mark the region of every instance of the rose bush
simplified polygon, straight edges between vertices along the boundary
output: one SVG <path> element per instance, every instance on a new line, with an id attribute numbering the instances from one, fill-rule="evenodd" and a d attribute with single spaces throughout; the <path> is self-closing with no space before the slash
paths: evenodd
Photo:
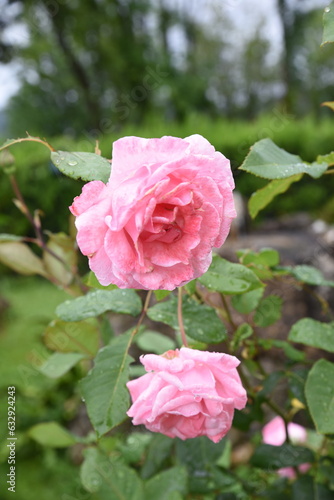
<path id="1" fill-rule="evenodd" d="M 199 351 L 183 347 L 179 350 L 169 351 L 161 356 L 150 354 L 140 357 L 141 362 L 149 373 L 127 383 L 133 402 L 132 406 L 127 413 L 133 420 L 134 425 L 144 424 L 150 431 L 162 433 L 170 437 L 178 437 L 183 440 L 200 436 L 206 436 L 215 443 L 221 440 L 231 428 L 235 408 L 240 410 L 245 407 L 247 399 L 246 392 L 242 385 L 236 368 L 239 364 L 239 360 L 235 357 L 222 353 Z"/>
<path id="2" fill-rule="evenodd" d="M 284 422 L 280 416 L 276 416 L 263 427 L 262 434 L 264 443 L 276 446 L 281 446 L 286 440 L 286 432 Z M 291 422 L 287 425 L 290 440 L 294 444 L 302 444 L 306 442 L 307 436 L 307 430 L 298 424 Z M 286 467 L 278 470 L 278 472 L 282 477 L 295 478 L 296 474 L 292 467 Z M 306 463 L 299 466 L 298 468 L 300 472 L 305 472 L 309 469 L 310 465 Z"/>
<path id="3" fill-rule="evenodd" d="M 234 184 L 229 161 L 199 134 L 184 138 L 164 137 L 157 139 L 146 139 L 135 137 L 124 137 L 113 144 L 112 172 L 107 185 L 100 181 L 92 181 L 85 185 L 80 196 L 76 197 L 69 210 L 76 216 L 77 240 L 81 252 L 89 258 L 90 267 L 102 285 L 116 284 L 119 288 L 163 289 L 172 290 L 203 274 L 211 263 L 213 247 L 220 247 L 228 235 L 231 223 L 236 214 L 232 194 Z"/>

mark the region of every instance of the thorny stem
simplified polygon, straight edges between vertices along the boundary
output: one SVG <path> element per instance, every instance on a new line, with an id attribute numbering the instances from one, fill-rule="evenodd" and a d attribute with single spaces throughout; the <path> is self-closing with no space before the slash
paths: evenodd
<path id="1" fill-rule="evenodd" d="M 188 348 L 188 344 L 185 331 L 183 322 L 182 309 L 182 287 L 179 287 L 178 290 L 178 309 L 177 307 L 178 322 L 182 340 L 184 346 Z"/>
<path id="2" fill-rule="evenodd" d="M 35 220 L 28 207 L 25 201 L 17 183 L 15 176 L 13 174 L 9 176 L 11 185 L 15 195 L 20 202 L 23 209 L 23 213 L 31 224 L 34 230 L 37 239 L 31 239 L 31 241 L 38 245 L 44 251 L 50 254 L 54 258 L 60 262 L 66 269 L 72 273 L 72 271 L 66 261 L 65 261 L 58 255 L 46 245 L 43 235 L 40 223 Z M 58 286 L 64 286 L 56 280 L 51 276 L 48 275 L 48 279 L 53 283 Z M 85 289 L 81 282 L 80 278 L 77 276 L 75 276 L 78 285 L 83 292 L 85 292 Z M 28 238 L 25 239 L 28 241 Z"/>

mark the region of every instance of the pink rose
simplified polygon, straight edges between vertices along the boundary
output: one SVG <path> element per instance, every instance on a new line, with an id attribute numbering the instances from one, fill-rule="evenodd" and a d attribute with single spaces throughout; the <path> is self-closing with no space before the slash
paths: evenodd
<path id="1" fill-rule="evenodd" d="M 281 446 L 286 440 L 286 432 L 284 422 L 280 416 L 277 416 L 264 426 L 262 431 L 262 435 L 264 443 L 275 446 Z M 307 436 L 307 432 L 305 428 L 295 423 L 288 423 L 288 429 L 289 437 L 292 443 L 297 444 L 302 444 L 306 442 Z M 286 467 L 278 470 L 278 473 L 282 476 L 287 477 L 292 479 L 296 477 L 295 470 L 291 467 Z M 311 465 L 306 463 L 298 467 L 301 472 L 306 472 Z"/>
<path id="2" fill-rule="evenodd" d="M 76 197 L 70 209 L 76 217 L 77 241 L 81 252 L 89 258 L 90 267 L 102 285 L 116 284 L 119 288 L 163 289 L 172 290 L 205 273 L 212 261 L 211 248 L 221 246 L 228 235 L 232 219 L 236 216 L 232 193 L 234 184 L 229 161 L 205 139 L 198 134 L 184 139 L 166 136 L 159 139 L 146 139 L 135 137 L 125 137 L 116 141 L 113 145 L 112 173 L 106 186 L 102 181 L 92 181 L 85 185 L 80 196 Z"/>
<path id="3" fill-rule="evenodd" d="M 149 373 L 127 383 L 133 402 L 132 406 L 127 413 L 133 420 L 134 425 L 144 424 L 146 428 L 154 432 L 159 432 L 170 437 L 177 437 L 183 440 L 205 435 L 211 440 L 216 443 L 222 439 L 231 428 L 235 408 L 240 409 L 245 407 L 247 399 L 246 392 L 242 385 L 236 368 L 240 362 L 236 357 L 221 353 L 200 351 L 183 347 L 179 350 L 169 351 L 161 356 L 150 354 L 140 357 L 141 362 Z"/>

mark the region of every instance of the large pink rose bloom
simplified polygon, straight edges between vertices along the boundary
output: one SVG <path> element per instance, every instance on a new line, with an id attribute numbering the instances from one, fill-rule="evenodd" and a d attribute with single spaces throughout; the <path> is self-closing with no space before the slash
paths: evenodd
<path id="1" fill-rule="evenodd" d="M 206 436 L 215 443 L 221 440 L 231 428 L 235 408 L 240 410 L 245 407 L 247 399 L 246 392 L 242 385 L 236 368 L 240 362 L 236 357 L 222 353 L 204 352 L 183 347 L 179 350 L 169 351 L 162 356 L 151 354 L 141 356 L 140 360 L 148 373 L 127 383 L 133 402 L 132 406 L 127 413 L 133 420 L 134 425 L 144 424 L 148 430 L 164 434 L 170 437 L 177 437 L 183 440 L 200 436 Z"/>
<path id="2" fill-rule="evenodd" d="M 205 273 L 211 263 L 213 247 L 220 247 L 228 235 L 232 219 L 236 216 L 232 194 L 234 184 L 229 161 L 205 139 L 198 134 L 184 139 L 166 136 L 159 139 L 146 139 L 135 137 L 124 137 L 113 144 L 112 172 L 107 185 L 100 181 L 92 181 L 85 185 L 80 196 L 76 197 L 70 209 L 76 217 L 77 239 L 81 252 L 89 258 L 90 267 L 102 285 L 116 284 L 119 288 L 163 289 L 172 290 Z"/>
<path id="3" fill-rule="evenodd" d="M 277 416 L 264 426 L 262 432 L 263 442 L 270 445 L 277 446 L 281 446 L 286 440 L 286 432 L 284 422 L 280 416 Z M 305 428 L 297 424 L 290 422 L 288 425 L 288 431 L 291 442 L 295 444 L 302 444 L 306 442 L 307 436 L 307 432 Z M 286 467 L 278 470 L 278 472 L 281 476 L 290 478 L 292 479 L 296 477 L 296 473 L 292 467 Z M 300 465 L 298 468 L 301 473 L 306 472 L 310 468 L 310 464 L 305 463 Z"/>

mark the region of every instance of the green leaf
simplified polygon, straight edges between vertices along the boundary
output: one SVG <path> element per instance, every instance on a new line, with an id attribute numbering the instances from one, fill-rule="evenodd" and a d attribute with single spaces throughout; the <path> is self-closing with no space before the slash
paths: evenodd
<path id="1" fill-rule="evenodd" d="M 167 297 L 171 292 L 167 290 L 155 290 L 154 293 L 155 297 L 157 301 L 160 301 Z"/>
<path id="2" fill-rule="evenodd" d="M 286 270 L 298 280 L 311 285 L 322 286 L 329 286 L 334 287 L 334 281 L 330 281 L 325 279 L 322 274 L 319 270 L 312 266 L 304 265 L 301 265 L 293 267 L 285 267 L 284 269 Z"/>
<path id="3" fill-rule="evenodd" d="M 230 295 L 241 294 L 264 286 L 254 273 L 246 267 L 240 264 L 234 264 L 216 255 L 213 259 L 212 263 L 208 271 L 204 275 L 199 278 L 199 281 L 209 289 Z"/>
<path id="4" fill-rule="evenodd" d="M 114 290 L 119 288 L 115 285 L 113 284 L 107 285 L 109 286 L 104 286 L 100 284 L 95 275 L 91 270 L 84 278 L 83 281 L 88 287 L 104 290 Z"/>
<path id="5" fill-rule="evenodd" d="M 44 342 L 49 349 L 60 352 L 79 352 L 93 358 L 98 351 L 99 345 L 99 334 L 98 325 L 96 321 L 67 322 L 60 320 L 55 320 L 49 324 L 44 333 Z"/>
<path id="6" fill-rule="evenodd" d="M 334 2 L 332 2 L 329 6 L 324 9 L 323 21 L 324 27 L 322 42 L 322 45 L 329 43 L 334 42 Z"/>
<path id="7" fill-rule="evenodd" d="M 64 321 L 79 321 L 91 317 L 97 316 L 107 311 L 111 311 L 123 314 L 128 314 L 135 316 L 141 312 L 142 306 L 141 300 L 134 290 L 95 290 L 87 294 L 87 295 L 66 301 L 58 306 L 56 310 L 56 315 Z"/>
<path id="8" fill-rule="evenodd" d="M 56 422 L 39 423 L 28 430 L 28 436 L 30 437 L 40 444 L 44 446 L 59 448 L 68 447 L 76 444 L 77 440 L 74 436 Z"/>
<path id="9" fill-rule="evenodd" d="M 323 323 L 310 318 L 303 318 L 293 325 L 293 326 L 289 333 L 288 338 L 291 341 L 318 348 L 323 349 L 329 352 L 334 352 L 334 322 L 330 323 Z"/>
<path id="10" fill-rule="evenodd" d="M 141 470 L 141 476 L 145 479 L 149 478 L 159 471 L 171 455 L 171 449 L 174 443 L 174 439 L 173 439 L 161 434 L 155 434 L 152 439 L 149 445 L 147 455 L 145 461 Z"/>
<path id="11" fill-rule="evenodd" d="M 334 364 L 324 359 L 319 359 L 314 365 L 310 371 L 305 386 L 305 394 L 309 409 L 317 431 L 322 434 L 334 434 L 334 386 L 333 382 L 334 378 Z"/>
<path id="12" fill-rule="evenodd" d="M 269 295 L 262 300 L 256 310 L 254 317 L 254 323 L 258 326 L 262 327 L 266 327 L 276 322 L 281 316 L 282 301 L 281 297 L 274 295 Z"/>
<path id="13" fill-rule="evenodd" d="M 36 256 L 26 244 L 15 241 L 5 241 L 0 243 L 0 262 L 17 272 L 24 275 L 31 275 L 38 274 L 43 276 L 47 276 L 47 273 L 41 259 Z"/>
<path id="14" fill-rule="evenodd" d="M 0 242 L 18 241 L 22 241 L 22 237 L 20 236 L 13 235 L 11 234 L 1 233 L 0 236 Z"/>
<path id="15" fill-rule="evenodd" d="M 96 448 L 86 448 L 84 453 L 85 459 L 82 465 L 80 474 L 82 483 L 85 489 L 92 493 L 98 493 L 98 496 L 93 497 L 99 500 L 143 500 L 143 484 L 133 469 L 117 461 L 111 457 L 106 456 Z"/>
<path id="16" fill-rule="evenodd" d="M 232 304 L 235 309 L 242 314 L 248 314 L 254 310 L 258 306 L 263 295 L 264 290 L 263 288 L 259 288 L 251 291 L 240 295 L 232 296 Z"/>
<path id="17" fill-rule="evenodd" d="M 199 304 L 189 297 L 183 297 L 182 309 L 183 321 L 186 334 L 190 337 L 201 342 L 212 343 L 218 343 L 226 339 L 226 328 L 219 319 L 214 309 L 206 305 Z M 177 314 L 177 299 L 172 295 L 169 300 L 164 302 L 159 303 L 148 309 L 148 317 L 154 321 L 159 321 L 169 325 L 176 330 L 179 328 Z"/>
<path id="18" fill-rule="evenodd" d="M 158 332 L 150 330 L 146 330 L 141 334 L 135 336 L 134 341 L 140 349 L 160 355 L 169 350 L 176 349 L 175 341 L 164 335 Z"/>
<path id="19" fill-rule="evenodd" d="M 233 351 L 234 350 L 236 349 L 242 344 L 243 340 L 244 340 L 250 337 L 253 333 L 253 329 L 249 324 L 245 323 L 244 323 L 240 325 L 239 325 L 233 336 L 231 343 L 231 347 Z"/>
<path id="20" fill-rule="evenodd" d="M 334 152 L 331 152 L 325 155 L 318 155 L 317 158 L 317 162 L 320 163 L 326 163 L 330 166 L 332 166 L 334 163 Z M 326 105 L 329 106 L 334 112 L 334 102 L 325 102 L 321 104 L 323 105 L 322 106 Z"/>
<path id="21" fill-rule="evenodd" d="M 41 373 L 50 378 L 58 378 L 62 376 L 66 373 L 72 368 L 81 360 L 86 357 L 86 356 L 81 353 L 62 353 L 56 352 L 51 355 L 42 365 L 37 368 Z"/>
<path id="22" fill-rule="evenodd" d="M 260 444 L 255 451 L 251 459 L 251 463 L 253 466 L 265 469 L 279 469 L 285 467 L 294 467 L 309 462 L 313 462 L 314 458 L 313 452 L 307 448 L 299 446 L 295 446 L 286 443 L 281 446 L 276 446 L 265 444 Z"/>
<path id="23" fill-rule="evenodd" d="M 270 139 L 266 138 L 259 141 L 252 146 L 250 151 L 244 162 L 239 168 L 252 174 L 267 179 L 284 179 L 298 174 L 302 174 L 306 173 L 314 178 L 319 178 L 328 168 L 328 163 L 316 163 L 308 164 L 304 162 L 299 156 L 291 154 L 280 148 Z"/>
<path id="24" fill-rule="evenodd" d="M 147 481 L 145 487 L 145 497 L 150 500 L 170 500 L 180 498 L 180 499 L 185 498 L 187 491 L 187 472 L 184 467 L 176 466 L 162 472 L 156 475 Z M 174 495 L 178 492 L 179 497 Z"/>
<path id="25" fill-rule="evenodd" d="M 49 233 L 49 239 L 46 246 L 50 250 L 62 260 L 62 262 L 47 251 L 44 251 L 43 256 L 44 265 L 48 273 L 64 286 L 68 286 L 71 282 L 76 269 L 77 259 L 77 252 L 75 251 L 73 239 L 68 236 L 64 233 L 53 234 Z"/>
<path id="26" fill-rule="evenodd" d="M 86 181 L 98 180 L 106 183 L 110 177 L 111 169 L 111 165 L 110 161 L 103 157 L 94 153 L 80 152 L 73 152 L 55 151 L 51 153 L 51 159 L 54 164 L 62 173 L 71 178 L 76 179 L 80 179 Z"/>
<path id="27" fill-rule="evenodd" d="M 278 195 L 286 192 L 291 185 L 293 183 L 298 181 L 302 178 L 303 174 L 297 174 L 285 179 L 276 179 L 271 181 L 264 187 L 256 191 L 250 198 L 248 203 L 248 207 L 251 218 L 255 218 L 262 209 L 263 209 Z"/>
<path id="28" fill-rule="evenodd" d="M 99 436 L 104 434 L 127 418 L 126 413 L 130 405 L 129 393 L 125 385 L 128 380 L 129 365 L 132 359 L 128 354 L 131 341 L 131 332 L 120 335 L 112 340 L 109 345 L 100 350 L 95 359 L 94 367 L 80 383 L 80 387 L 83 398 L 86 402 L 88 414 L 94 428 Z"/>
<path id="29" fill-rule="evenodd" d="M 302 351 L 300 351 L 296 349 L 288 342 L 281 340 L 272 339 L 272 345 L 279 348 L 282 348 L 287 358 L 291 359 L 293 361 L 300 362 L 304 360 L 305 360 L 306 354 Z"/>

